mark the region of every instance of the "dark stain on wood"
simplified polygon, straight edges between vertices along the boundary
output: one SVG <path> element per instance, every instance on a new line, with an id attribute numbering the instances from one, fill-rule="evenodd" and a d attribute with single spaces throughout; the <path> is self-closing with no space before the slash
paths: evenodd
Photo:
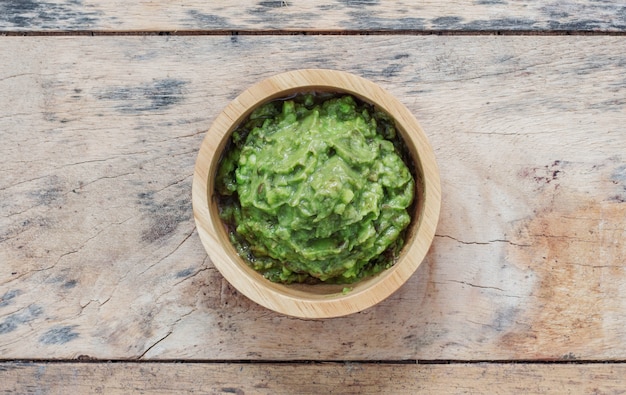
<path id="1" fill-rule="evenodd" d="M 500 332 L 506 331 L 514 325 L 517 316 L 520 311 L 520 309 L 516 307 L 507 307 L 496 311 L 493 328 L 497 331 Z"/>
<path id="2" fill-rule="evenodd" d="M 520 30 L 536 30 L 538 27 L 536 20 L 528 18 L 517 18 L 511 17 L 507 18 L 476 20 L 466 20 L 459 16 L 447 16 L 439 17 L 428 20 L 416 17 L 390 18 L 383 18 L 373 14 L 365 9 L 361 9 L 357 11 L 350 11 L 347 13 L 351 18 L 348 26 L 352 28 L 356 28 L 368 30 L 377 29 L 402 30 L 442 30 L 465 31 Z"/>
<path id="3" fill-rule="evenodd" d="M 338 3 L 342 4 L 349 7 L 353 7 L 357 8 L 371 6 L 375 6 L 380 4 L 380 0 L 338 0 Z"/>
<path id="4" fill-rule="evenodd" d="M 393 64 L 391 64 L 383 69 L 382 72 L 382 76 L 386 78 L 392 78 L 401 73 L 405 66 L 405 65 L 397 63 Z"/>
<path id="5" fill-rule="evenodd" d="M 159 111 L 170 108 L 184 100 L 186 81 L 169 78 L 154 81 L 134 86 L 124 86 L 111 88 L 102 93 L 97 95 L 97 99 L 119 102 L 113 106 L 119 111 L 123 113 L 129 113 L 155 111 Z"/>
<path id="6" fill-rule="evenodd" d="M 45 282 L 49 284 L 53 284 L 58 286 L 64 289 L 70 289 L 74 288 L 77 284 L 77 280 L 68 277 L 71 273 L 71 269 L 67 268 L 61 269 L 53 275 L 46 278 Z"/>
<path id="7" fill-rule="evenodd" d="M 570 16 L 570 12 L 563 10 L 565 9 L 547 6 L 542 9 L 543 13 L 547 15 L 551 19 L 562 19 L 567 18 Z"/>
<path id="8" fill-rule="evenodd" d="M 258 3 L 258 6 L 262 7 L 271 8 L 279 8 L 288 6 L 288 5 L 287 1 L 283 0 L 268 0 L 266 1 L 262 1 Z"/>
<path id="9" fill-rule="evenodd" d="M 550 30 L 563 31 L 591 31 L 601 29 L 603 28 L 604 24 L 602 21 L 592 20 L 578 20 L 564 21 L 552 20 L 548 22 L 548 27 Z"/>
<path id="10" fill-rule="evenodd" d="M 25 232 L 31 228 L 46 228 L 50 226 L 53 220 L 39 216 L 36 217 L 24 219 L 25 220 L 18 221 L 8 226 L 4 230 L 0 230 L 3 233 L 0 233 L 0 243 L 1 243 L 9 239 L 17 238 L 21 234 Z M 21 249 L 24 247 L 21 245 L 16 248 Z"/>
<path id="11" fill-rule="evenodd" d="M 65 26 L 70 26 L 74 29 L 84 29 L 92 26 L 98 23 L 101 12 L 93 11 L 87 11 L 88 7 L 83 5 L 81 1 L 75 0 L 68 2 L 62 3 L 27 0 L 5 0 L 0 2 L 0 27 L 15 27 L 25 29 L 33 28 L 48 29 L 58 28 L 60 25 Z"/>
<path id="12" fill-rule="evenodd" d="M 407 339 L 407 347 L 414 349 L 419 352 L 422 349 L 431 346 L 436 343 L 440 343 L 442 338 L 443 338 L 447 335 L 449 331 L 440 327 L 439 323 L 433 322 L 426 322 L 422 327 L 416 329 L 417 333 L 415 338 Z"/>
<path id="13" fill-rule="evenodd" d="M 617 192 L 609 199 L 618 203 L 622 203 L 626 202 L 626 164 L 618 166 L 611 175 L 611 182 L 617 186 Z"/>
<path id="14" fill-rule="evenodd" d="M 389 18 L 381 17 L 368 11 L 365 9 L 358 9 L 360 10 L 348 11 L 347 14 L 350 18 L 344 25 L 345 28 L 353 29 L 372 30 L 426 30 L 426 25 L 427 21 L 425 18 L 413 17 Z"/>
<path id="15" fill-rule="evenodd" d="M 227 18 L 217 15 L 204 13 L 196 10 L 189 10 L 187 13 L 188 17 L 193 21 L 199 23 L 198 28 L 213 28 L 224 29 L 234 27 L 229 22 Z"/>
<path id="16" fill-rule="evenodd" d="M 626 164 L 624 164 L 617 167 L 616 167 L 611 176 L 611 180 L 615 183 L 620 184 L 626 192 Z"/>
<path id="17" fill-rule="evenodd" d="M 439 17 L 431 20 L 431 24 L 434 28 L 439 29 L 450 29 L 456 27 L 464 20 L 460 17 L 452 16 L 446 16 L 444 17 Z"/>
<path id="18" fill-rule="evenodd" d="M 626 202 L 626 194 L 617 194 L 613 196 L 611 196 L 609 200 L 615 202 L 619 203 L 623 203 Z"/>
<path id="19" fill-rule="evenodd" d="M 507 4 L 507 2 L 503 0 L 478 0 L 474 2 L 474 4 L 479 5 L 503 5 Z"/>
<path id="20" fill-rule="evenodd" d="M 189 221 L 192 217 L 191 198 L 186 191 L 186 195 L 175 198 L 169 198 L 162 201 L 155 200 L 154 192 L 145 192 L 138 195 L 139 199 L 139 203 L 148 213 L 150 217 L 150 227 L 143 232 L 142 237 L 143 241 L 151 243 L 169 235 L 177 229 L 178 225 L 182 222 Z M 190 186 L 185 184 L 188 188 L 190 191 Z"/>
<path id="21" fill-rule="evenodd" d="M 540 167 L 524 167 L 518 172 L 518 176 L 522 179 L 532 179 L 537 185 L 536 191 L 542 190 L 550 185 L 550 183 L 554 190 L 559 188 L 559 179 L 564 173 L 564 168 L 568 164 L 559 160 L 555 160 L 551 164 Z"/>
<path id="22" fill-rule="evenodd" d="M 275 26 L 280 26 L 286 23 L 294 24 L 296 25 L 305 24 L 312 20 L 317 20 L 321 17 L 318 13 L 306 12 L 293 13 L 283 12 L 283 10 L 289 10 L 290 6 L 287 1 L 262 1 L 252 8 L 248 8 L 247 13 L 252 17 L 245 20 L 245 23 L 260 26 L 267 26 L 271 29 L 275 29 Z"/>
<path id="23" fill-rule="evenodd" d="M 565 10 L 560 5 L 546 6 L 541 8 L 542 13 L 548 18 L 548 22 L 547 27 L 552 30 L 561 31 L 589 31 L 609 29 L 612 30 L 622 30 L 626 29 L 626 5 L 607 2 L 592 2 L 584 6 L 570 7 Z M 584 19 L 584 17 L 589 15 L 600 16 L 599 18 L 593 19 Z"/>
<path id="24" fill-rule="evenodd" d="M 30 197 L 34 198 L 37 205 L 48 206 L 54 204 L 59 204 L 63 200 L 65 193 L 63 184 L 58 176 L 54 176 L 47 179 L 47 184 L 44 188 L 34 191 L 30 193 Z"/>
<path id="25" fill-rule="evenodd" d="M 381 59 L 381 63 L 386 66 L 382 68 L 371 68 L 358 70 L 359 74 L 366 78 L 378 80 L 382 77 L 384 79 L 390 79 L 398 77 L 411 62 L 406 60 L 410 56 L 404 53 L 402 54 L 390 54 L 387 60 Z M 375 65 L 367 65 L 374 67 Z"/>
<path id="26" fill-rule="evenodd" d="M 223 387 L 225 388 L 221 388 L 221 392 L 224 393 L 242 395 L 246 394 L 245 393 L 242 389 L 231 387 Z"/>
<path id="27" fill-rule="evenodd" d="M 78 281 L 74 279 L 70 280 L 69 280 L 64 283 L 63 283 L 62 287 L 65 289 L 71 289 L 75 287 L 78 283 Z"/>
<path id="28" fill-rule="evenodd" d="M 178 278 L 184 278 L 189 276 L 193 274 L 194 273 L 194 269 L 190 267 L 182 270 L 176 273 L 175 277 Z"/>
<path id="29" fill-rule="evenodd" d="M 560 358 L 561 360 L 570 361 L 574 361 L 579 359 L 574 353 L 570 352 L 566 354 L 565 354 Z"/>
<path id="30" fill-rule="evenodd" d="M 192 305 L 196 304 L 201 311 L 222 311 L 222 294 L 221 290 L 224 279 L 214 266 L 210 265 L 207 269 L 190 278 L 181 285 L 183 288 L 179 301 L 183 305 Z M 198 300 L 203 300 L 199 305 Z"/>
<path id="31" fill-rule="evenodd" d="M 21 325 L 30 323 L 43 314 L 43 308 L 34 304 L 30 305 L 24 309 L 10 315 L 3 320 L 0 324 L 0 335 L 12 332 L 17 329 Z"/>
<path id="32" fill-rule="evenodd" d="M 511 17 L 509 18 L 505 18 L 486 20 L 480 20 L 470 21 L 466 23 L 460 24 L 457 26 L 450 26 L 449 29 L 474 31 L 493 30 L 508 30 L 512 31 L 519 30 L 537 30 L 537 20 L 526 18 L 517 18 Z"/>
<path id="33" fill-rule="evenodd" d="M 5 307 L 13 303 L 15 298 L 23 293 L 22 291 L 18 289 L 14 289 L 6 292 L 1 296 L 0 297 L 0 308 Z"/>
<path id="34" fill-rule="evenodd" d="M 48 345 L 60 345 L 65 344 L 79 337 L 79 334 L 74 331 L 76 325 L 71 326 L 66 326 L 53 328 L 49 330 L 40 337 L 39 340 L 40 343 Z"/>

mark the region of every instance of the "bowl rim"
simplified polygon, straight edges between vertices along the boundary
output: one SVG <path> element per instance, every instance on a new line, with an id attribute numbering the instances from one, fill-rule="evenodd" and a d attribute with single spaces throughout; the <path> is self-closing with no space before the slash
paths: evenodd
<path id="1" fill-rule="evenodd" d="M 212 262 L 225 279 L 238 291 L 256 303 L 279 313 L 300 318 L 327 318 L 343 316 L 364 310 L 384 300 L 404 284 L 415 272 L 425 257 L 434 238 L 439 216 L 441 200 L 440 178 L 433 150 L 424 132 L 411 112 L 397 99 L 376 83 L 348 72 L 324 69 L 301 69 L 276 74 L 251 86 L 230 102 L 215 119 L 202 141 L 195 164 L 192 186 L 192 202 L 194 218 L 200 239 Z M 211 169 L 215 169 L 228 139 L 236 127 L 259 105 L 294 93 L 318 90 L 347 93 L 372 104 L 389 114 L 394 120 L 411 153 L 421 179 L 421 191 L 419 188 L 420 209 L 410 226 L 413 232 L 395 264 L 377 275 L 343 287 L 350 288 L 351 292 L 342 292 L 335 286 L 329 288 L 322 284 L 310 286 L 327 293 L 311 292 L 299 285 L 287 285 L 274 283 L 266 279 L 243 261 L 237 254 L 228 237 L 216 210 Z"/>

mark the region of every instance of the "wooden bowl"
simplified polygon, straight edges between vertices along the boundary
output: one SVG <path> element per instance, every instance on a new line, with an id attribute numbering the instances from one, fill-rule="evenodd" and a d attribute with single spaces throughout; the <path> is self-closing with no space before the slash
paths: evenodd
<path id="1" fill-rule="evenodd" d="M 345 72 L 326 70 L 308 69 L 288 72 L 271 77 L 249 88 L 231 102 L 215 120 L 201 145 L 195 167 L 192 191 L 193 212 L 200 238 L 211 260 L 221 273 L 237 290 L 262 306 L 286 315 L 309 319 L 343 316 L 369 308 L 386 298 L 404 284 L 420 265 L 433 240 L 440 210 L 440 180 L 433 151 L 424 133 L 416 120 L 404 105 L 376 84 L 360 77 Z M 296 284 L 286 285 L 271 282 L 247 265 L 239 256 L 230 242 L 224 226 L 219 216 L 214 190 L 214 182 L 216 171 L 221 155 L 232 132 L 256 107 L 269 101 L 297 93 L 313 91 L 347 93 L 376 106 L 390 115 L 395 121 L 398 131 L 404 139 L 415 164 L 417 202 L 406 237 L 406 243 L 395 265 L 377 275 L 349 285 L 332 285 L 324 284 L 308 285 Z M 347 286 L 350 292 L 343 292 Z"/>

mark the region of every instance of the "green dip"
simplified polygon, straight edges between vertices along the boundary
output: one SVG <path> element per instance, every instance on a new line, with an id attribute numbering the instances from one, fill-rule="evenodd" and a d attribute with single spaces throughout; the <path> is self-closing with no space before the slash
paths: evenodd
<path id="1" fill-rule="evenodd" d="M 405 229 L 411 220 L 408 210 L 414 199 L 415 181 L 405 162 L 409 162 L 409 156 L 389 117 L 369 104 L 363 103 L 348 95 L 306 94 L 268 103 L 255 110 L 246 121 L 235 130 L 218 169 L 216 188 L 221 216 L 227 226 L 231 241 L 248 264 L 273 282 L 308 282 L 352 283 L 393 265 L 403 245 Z"/>

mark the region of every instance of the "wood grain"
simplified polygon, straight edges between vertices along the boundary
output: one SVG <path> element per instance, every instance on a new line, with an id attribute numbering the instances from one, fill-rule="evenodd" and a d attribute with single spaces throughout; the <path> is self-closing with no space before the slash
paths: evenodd
<path id="1" fill-rule="evenodd" d="M 108 363 L 95 364 L 91 363 L 1 363 L 0 368 L 0 388 L 11 393 L 29 393 L 35 389 L 37 393 L 54 394 L 66 394 L 68 390 L 77 393 L 95 393 L 118 394 L 139 393 L 160 394 L 183 393 L 216 394 L 339 394 L 417 394 L 502 393 L 581 394 L 610 394 L 623 393 L 626 388 L 623 378 L 626 374 L 626 367 L 622 364 L 564 364 L 556 365 L 534 364 L 468 364 L 418 365 L 339 363 L 296 364 L 291 363 L 269 364 Z"/>
<path id="2" fill-rule="evenodd" d="M 620 37 L 277 36 L 271 37 L 238 36 L 152 37 L 11 37 L 0 39 L 0 56 L 6 60 L 0 72 L 0 240 L 0 358 L 207 359 L 325 360 L 486 359 L 609 360 L 626 358 L 626 305 L 625 270 L 626 244 L 626 59 Z M 224 281 L 207 258 L 194 228 L 190 198 L 193 166 L 200 143 L 215 116 L 239 93 L 259 80 L 284 70 L 324 67 L 345 70 L 377 82 L 401 100 L 417 117 L 435 149 L 442 179 L 442 215 L 432 249 L 414 276 L 393 296 L 374 308 L 341 319 L 306 321 L 276 315 L 239 295 Z"/>
<path id="3" fill-rule="evenodd" d="M 232 2 L 188 0 L 183 2 L 160 1 L 140 2 L 82 0 L 78 1 L 63 0 L 31 1 L 5 1 L 0 3 L 0 32 L 84 31 L 263 31 L 347 31 L 443 31 L 601 31 L 626 32 L 626 5 L 621 2 L 582 0 L 517 1 L 511 0 L 438 1 L 325 0 L 312 2 L 304 0 L 247 0 Z"/>

